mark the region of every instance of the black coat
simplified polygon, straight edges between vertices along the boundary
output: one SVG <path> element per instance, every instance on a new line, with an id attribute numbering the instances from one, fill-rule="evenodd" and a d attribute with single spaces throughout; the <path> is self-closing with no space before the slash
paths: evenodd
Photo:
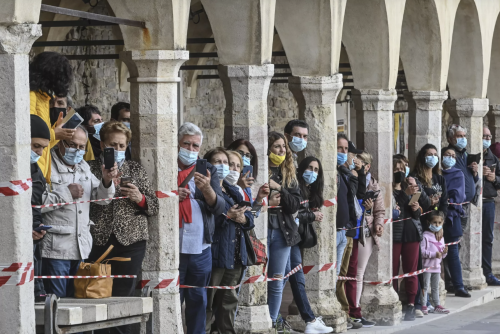
<path id="1" fill-rule="evenodd" d="M 496 163 L 495 173 L 496 177 L 494 182 L 489 181 L 483 176 L 483 202 L 489 202 L 494 201 L 494 198 L 497 197 L 497 192 L 500 188 L 500 167 L 498 158 L 493 154 L 489 148 L 483 153 L 483 166 L 489 167 Z"/>
<path id="2" fill-rule="evenodd" d="M 33 163 L 35 164 L 31 164 L 32 191 L 31 202 L 32 205 L 43 205 L 42 195 L 46 190 L 46 180 L 44 176 L 37 163 Z M 41 209 L 37 208 L 32 208 L 32 213 L 33 219 L 32 226 L 33 224 L 33 229 L 37 227 L 43 223 L 43 219 Z M 36 243 L 41 240 L 37 240 Z"/>
<path id="3" fill-rule="evenodd" d="M 346 236 L 351 237 L 356 237 L 356 230 L 350 228 L 357 227 L 357 221 L 355 205 L 355 195 L 358 193 L 359 183 L 358 177 L 354 176 L 349 169 L 342 165 L 338 167 L 339 177 L 342 177 L 346 182 L 348 191 L 347 195 L 347 199 L 349 210 L 349 221 L 345 228 L 350 230 L 346 230 Z M 366 193 L 366 175 L 365 177 L 364 189 Z"/>

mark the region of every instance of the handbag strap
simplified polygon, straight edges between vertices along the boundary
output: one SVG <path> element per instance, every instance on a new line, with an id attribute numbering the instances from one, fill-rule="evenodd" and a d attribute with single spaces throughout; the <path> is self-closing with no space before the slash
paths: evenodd
<path id="1" fill-rule="evenodd" d="M 111 252 L 114 247 L 113 245 L 110 245 L 108 249 L 103 253 L 103 255 L 96 260 L 95 263 L 99 263 L 103 261 L 106 257 Z"/>
<path id="2" fill-rule="evenodd" d="M 113 261 L 126 262 L 131 261 L 131 258 L 115 257 L 112 258 L 104 260 L 104 262 Z"/>

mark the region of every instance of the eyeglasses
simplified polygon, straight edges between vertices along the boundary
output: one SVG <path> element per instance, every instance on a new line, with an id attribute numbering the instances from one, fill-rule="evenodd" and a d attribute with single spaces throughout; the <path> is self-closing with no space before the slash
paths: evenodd
<path id="1" fill-rule="evenodd" d="M 492 139 L 492 136 L 490 135 L 483 135 L 483 139 Z"/>
<path id="2" fill-rule="evenodd" d="M 88 152 L 85 149 L 84 147 L 84 149 L 80 149 L 80 148 L 77 144 L 73 143 L 70 144 L 65 141 L 63 141 L 63 145 L 66 147 L 79 150 L 81 151 Z"/>
<path id="3" fill-rule="evenodd" d="M 247 159 L 252 160 L 253 158 L 253 157 L 250 153 L 246 153 L 246 154 L 242 151 L 240 150 L 235 151 L 238 153 L 243 157 L 243 156 L 249 158 Z"/>

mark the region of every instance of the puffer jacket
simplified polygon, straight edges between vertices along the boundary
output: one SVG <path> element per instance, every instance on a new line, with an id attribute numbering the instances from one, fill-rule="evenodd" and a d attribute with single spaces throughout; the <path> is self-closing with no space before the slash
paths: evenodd
<path id="1" fill-rule="evenodd" d="M 92 237 L 90 233 L 90 227 L 94 223 L 89 219 L 90 203 L 83 203 L 60 206 L 42 208 L 44 224 L 53 226 L 47 232 L 41 243 L 42 257 L 55 259 L 72 260 L 82 260 L 87 259 L 92 247 Z M 72 183 L 78 183 L 83 187 L 84 195 L 77 201 L 83 201 L 110 198 L 115 194 L 115 188 L 113 183 L 106 189 L 102 182 L 91 173 L 89 165 L 84 161 L 76 165 L 74 169 L 66 165 L 58 156 L 54 148 L 51 153 L 52 159 L 51 184 L 51 192 L 43 193 L 43 205 L 76 201 L 71 195 L 68 185 Z M 100 201 L 98 205 L 107 205 L 112 201 Z"/>
<path id="2" fill-rule="evenodd" d="M 377 246 L 379 246 L 378 238 L 376 235 L 376 226 L 384 226 L 385 211 L 384 202 L 384 195 L 381 190 L 379 195 L 375 201 L 371 210 L 371 215 L 365 215 L 366 222 L 371 233 L 374 241 Z M 380 188 L 377 181 L 372 177 L 369 182 L 367 189 L 375 192 L 380 190 Z"/>

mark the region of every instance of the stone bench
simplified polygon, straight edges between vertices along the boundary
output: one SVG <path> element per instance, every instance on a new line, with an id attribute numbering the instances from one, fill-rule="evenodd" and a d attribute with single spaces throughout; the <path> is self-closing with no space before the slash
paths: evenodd
<path id="1" fill-rule="evenodd" d="M 147 322 L 150 314 L 153 310 L 153 299 L 150 297 L 115 297 L 100 299 L 87 299 L 61 298 L 58 302 L 54 296 L 50 295 L 44 303 L 35 303 L 35 309 L 37 333 L 54 334 L 86 332 L 90 332 L 94 330 L 136 323 Z"/>

